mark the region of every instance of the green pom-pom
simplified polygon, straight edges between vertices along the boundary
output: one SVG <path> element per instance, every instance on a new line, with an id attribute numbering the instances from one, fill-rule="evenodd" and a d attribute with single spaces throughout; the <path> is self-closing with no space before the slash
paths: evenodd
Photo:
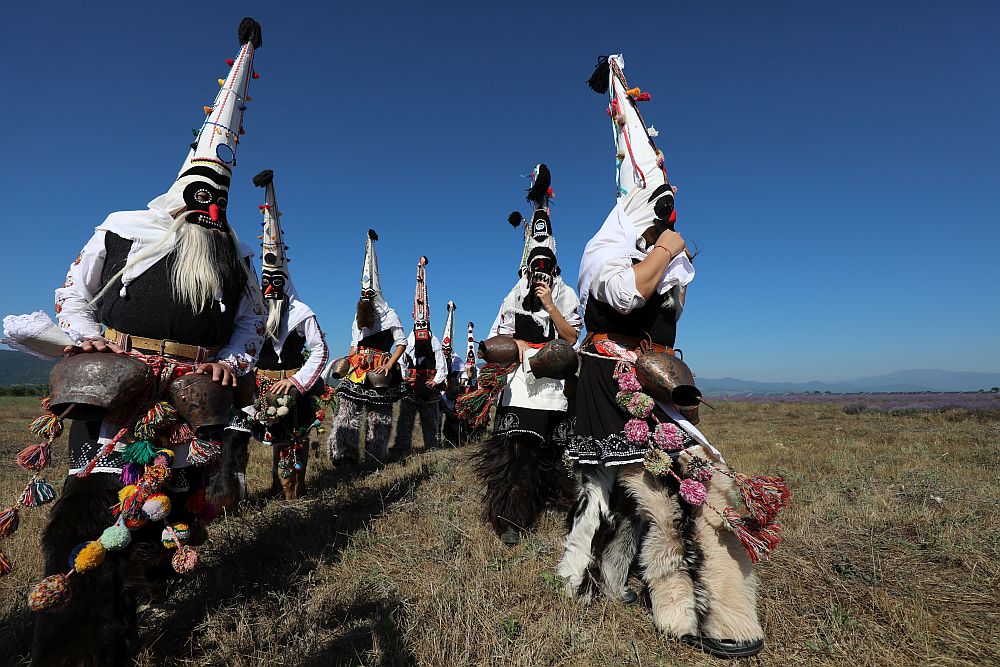
<path id="1" fill-rule="evenodd" d="M 122 461 L 129 463 L 137 463 L 143 465 L 150 463 L 154 458 L 157 452 L 157 448 L 148 440 L 137 440 L 127 446 L 122 455 Z"/>
<path id="2" fill-rule="evenodd" d="M 131 540 L 131 533 L 123 524 L 116 524 L 105 529 L 100 538 L 101 544 L 109 551 L 114 551 L 123 549 L 129 545 Z"/>

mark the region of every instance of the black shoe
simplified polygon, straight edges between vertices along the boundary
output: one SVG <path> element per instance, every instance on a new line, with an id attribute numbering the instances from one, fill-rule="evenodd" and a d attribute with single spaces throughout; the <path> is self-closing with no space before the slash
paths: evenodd
<path id="1" fill-rule="evenodd" d="M 520 533 L 516 528 L 510 527 L 505 530 L 500 537 L 501 541 L 506 545 L 510 547 L 516 546 L 520 541 L 521 538 Z"/>
<path id="2" fill-rule="evenodd" d="M 633 605 L 637 603 L 639 599 L 639 596 L 631 586 L 626 586 L 624 590 L 621 595 L 622 602 L 626 605 Z"/>
<path id="3" fill-rule="evenodd" d="M 764 647 L 764 639 L 750 640 L 742 640 L 720 639 L 708 637 L 700 637 L 692 635 L 683 635 L 680 640 L 686 643 L 716 657 L 727 658 L 740 658 L 756 656 Z"/>

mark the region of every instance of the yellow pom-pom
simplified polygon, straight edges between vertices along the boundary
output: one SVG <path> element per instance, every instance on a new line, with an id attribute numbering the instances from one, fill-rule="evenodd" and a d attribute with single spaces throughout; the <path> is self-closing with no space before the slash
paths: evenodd
<path id="1" fill-rule="evenodd" d="M 137 490 L 137 485 L 127 485 L 120 490 L 118 495 L 119 499 L 119 502 L 123 502 L 127 498 L 133 495 Z"/>
<path id="2" fill-rule="evenodd" d="M 641 91 L 639 87 L 635 87 L 626 91 L 626 94 L 631 97 L 637 97 L 640 93 Z"/>
<path id="3" fill-rule="evenodd" d="M 218 84 L 218 85 L 223 86 L 225 83 L 225 79 L 220 78 L 217 80 Z"/>
<path id="4" fill-rule="evenodd" d="M 101 565 L 105 557 L 106 549 L 99 540 L 95 540 L 86 545 L 76 556 L 73 566 L 76 571 L 81 573 L 95 568 Z"/>

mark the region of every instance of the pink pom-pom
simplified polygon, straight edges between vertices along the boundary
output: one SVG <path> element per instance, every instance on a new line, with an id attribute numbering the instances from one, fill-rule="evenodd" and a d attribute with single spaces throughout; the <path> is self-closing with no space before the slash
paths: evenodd
<path id="1" fill-rule="evenodd" d="M 632 394 L 627 407 L 628 412 L 635 417 L 644 418 L 648 417 L 653 410 L 654 402 L 650 396 L 641 392 L 636 392 Z"/>
<path id="2" fill-rule="evenodd" d="M 618 382 L 620 390 L 623 391 L 637 392 L 642 390 L 642 386 L 639 382 L 634 369 L 630 369 L 628 372 L 621 374 L 618 378 Z"/>
<path id="3" fill-rule="evenodd" d="M 634 443 L 642 443 L 648 440 L 650 433 L 648 424 L 642 419 L 636 418 L 632 418 L 625 424 L 624 431 L 627 438 Z"/>
<path id="4" fill-rule="evenodd" d="M 171 562 L 173 569 L 180 574 L 187 574 L 193 571 L 197 564 L 198 556 L 197 552 L 194 548 L 186 546 L 181 546 L 172 557 Z"/>
<path id="5" fill-rule="evenodd" d="M 707 498 L 707 491 L 705 487 L 702 483 L 692 479 L 684 479 L 680 481 L 679 493 L 684 501 L 692 505 L 701 505 Z"/>
<path id="6" fill-rule="evenodd" d="M 664 422 L 656 426 L 653 436 L 654 442 L 662 449 L 669 452 L 677 451 L 681 449 L 684 441 L 684 437 L 680 430 L 674 423 Z"/>

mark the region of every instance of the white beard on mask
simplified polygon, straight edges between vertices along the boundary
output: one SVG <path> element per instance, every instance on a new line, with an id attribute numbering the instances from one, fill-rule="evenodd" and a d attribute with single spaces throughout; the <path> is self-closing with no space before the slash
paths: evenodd
<path id="1" fill-rule="evenodd" d="M 265 299 L 267 310 L 266 330 L 267 336 L 274 340 L 278 340 L 281 330 L 281 325 L 286 301 L 283 299 Z"/>

